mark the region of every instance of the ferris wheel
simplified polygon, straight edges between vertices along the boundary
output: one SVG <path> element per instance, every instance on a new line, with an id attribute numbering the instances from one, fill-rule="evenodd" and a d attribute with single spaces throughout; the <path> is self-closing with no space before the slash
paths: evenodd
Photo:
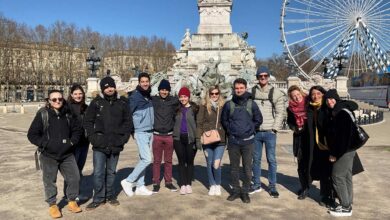
<path id="1" fill-rule="evenodd" d="M 285 55 L 292 66 L 298 69 L 298 74 L 308 79 L 315 73 L 321 73 L 327 78 L 332 78 L 338 75 L 353 76 L 357 76 L 365 72 L 375 72 L 379 74 L 389 71 L 390 61 L 390 0 L 283 0 L 281 16 L 281 41 L 284 45 Z"/>

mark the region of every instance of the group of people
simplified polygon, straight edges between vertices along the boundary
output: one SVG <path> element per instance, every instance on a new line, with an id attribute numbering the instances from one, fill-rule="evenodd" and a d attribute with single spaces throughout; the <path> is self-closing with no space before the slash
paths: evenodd
<path id="1" fill-rule="evenodd" d="M 231 101 L 225 101 L 218 85 L 211 85 L 199 105 L 191 101 L 191 91 L 186 87 L 182 87 L 177 96 L 172 96 L 170 82 L 164 79 L 160 82 L 157 96 L 151 96 L 150 76 L 146 73 L 139 73 L 137 88 L 128 94 L 128 98 L 119 95 L 114 81 L 109 75 L 100 81 L 101 93 L 91 101 L 89 107 L 85 103 L 85 93 L 80 85 L 74 85 L 66 103 L 60 90 L 50 90 L 46 106 L 37 112 L 28 132 L 28 140 L 38 147 L 40 166 L 42 170 L 46 201 L 49 205 L 50 217 L 57 218 L 63 216 L 56 203 L 57 190 L 56 181 L 58 170 L 64 176 L 64 193 L 68 203 L 68 209 L 73 213 L 82 212 L 77 201 L 83 198 L 80 194 L 80 182 L 90 142 L 93 152 L 93 200 L 86 206 L 86 210 L 92 210 L 106 203 L 116 206 L 120 204 L 116 197 L 114 186 L 117 165 L 120 153 L 131 136 L 136 140 L 140 159 L 128 177 L 121 181 L 121 185 L 126 195 L 130 197 L 134 195 L 148 196 L 159 192 L 161 180 L 160 166 L 164 159 L 164 182 L 167 189 L 174 192 L 179 190 L 180 195 L 191 194 L 194 175 L 194 160 L 197 150 L 202 150 L 206 160 L 210 196 L 218 196 L 222 195 L 221 184 L 221 162 L 226 147 L 230 161 L 231 193 L 226 200 L 232 201 L 239 198 L 245 203 L 250 203 L 249 195 L 263 190 L 260 179 L 262 150 L 264 144 L 268 166 L 268 192 L 272 198 L 279 198 L 277 187 L 276 137 L 285 117 L 287 99 L 283 92 L 269 84 L 270 71 L 262 65 L 255 73 L 259 83 L 253 87 L 251 94 L 247 90 L 247 82 L 240 77 L 233 82 L 233 92 Z M 356 153 L 348 150 L 348 140 L 340 141 L 346 133 L 341 128 L 347 126 L 345 108 L 353 111 L 357 106 L 353 102 L 341 101 L 334 89 L 327 92 L 319 86 L 314 86 L 306 97 L 299 87 L 291 87 L 288 92 L 290 100 L 287 108 L 289 125 L 294 131 L 294 154 L 298 159 L 298 173 L 302 188 L 299 193 L 299 199 L 305 198 L 313 180 L 320 180 L 321 188 L 322 202 L 328 205 L 336 193 L 341 203 L 340 207 L 331 206 L 331 212 L 352 213 L 352 161 Z M 217 142 L 202 145 L 202 135 L 211 130 L 216 130 L 220 138 Z M 178 188 L 172 183 L 172 157 L 175 150 L 178 161 Z M 149 190 L 145 185 L 145 171 L 151 163 L 153 167 L 153 189 Z M 241 187 L 240 182 L 240 163 L 242 159 L 244 173 Z"/>
<path id="2" fill-rule="evenodd" d="M 298 172 L 301 188 L 298 192 L 298 199 L 302 200 L 308 196 L 310 187 L 313 180 L 319 180 L 320 184 L 320 205 L 329 208 L 328 212 L 333 216 L 352 216 L 353 190 L 352 175 L 363 171 L 362 165 L 352 145 L 354 119 L 353 112 L 359 108 L 355 102 L 347 100 L 341 100 L 335 89 L 326 90 L 320 86 L 313 86 L 307 95 L 297 86 L 292 86 L 288 89 L 288 93 L 290 100 L 287 110 L 288 114 L 287 119 L 289 127 L 294 131 L 293 136 L 293 152 L 298 161 Z M 335 200 L 337 197 L 339 201 L 338 205 Z"/>

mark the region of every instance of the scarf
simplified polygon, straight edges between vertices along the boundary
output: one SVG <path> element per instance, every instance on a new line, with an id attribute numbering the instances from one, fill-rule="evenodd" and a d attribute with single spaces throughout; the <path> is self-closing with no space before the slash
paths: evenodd
<path id="1" fill-rule="evenodd" d="M 139 91 L 143 97 L 150 98 L 151 92 L 151 87 L 149 86 L 147 90 L 145 90 L 139 85 L 138 84 L 136 88 L 137 90 L 138 91 Z"/>
<path id="2" fill-rule="evenodd" d="M 306 102 L 304 96 L 301 102 L 297 102 L 290 100 L 289 103 L 289 107 L 288 107 L 290 110 L 294 115 L 296 124 L 298 128 L 298 129 L 302 129 L 307 118 L 307 117 L 305 106 Z"/>
<path id="3" fill-rule="evenodd" d="M 314 108 L 314 117 L 313 117 L 315 125 L 315 138 L 318 148 L 323 151 L 325 150 L 329 150 L 328 145 L 327 147 L 326 139 L 324 139 L 325 144 L 321 143 L 319 139 L 319 135 L 317 123 L 318 114 L 318 110 L 320 109 L 322 104 L 322 100 L 318 101 L 320 102 L 312 102 L 308 103 Z"/>

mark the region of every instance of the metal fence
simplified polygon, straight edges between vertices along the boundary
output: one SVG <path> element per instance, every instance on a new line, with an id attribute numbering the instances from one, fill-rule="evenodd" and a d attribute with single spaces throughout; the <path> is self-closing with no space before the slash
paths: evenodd
<path id="1" fill-rule="evenodd" d="M 356 117 L 356 120 L 359 125 L 365 125 L 377 123 L 383 121 L 384 117 L 384 112 L 381 110 L 376 110 L 360 109 L 362 112 L 362 114 Z M 285 118 L 282 123 L 282 129 L 280 130 L 290 130 L 287 123 L 287 118 Z"/>

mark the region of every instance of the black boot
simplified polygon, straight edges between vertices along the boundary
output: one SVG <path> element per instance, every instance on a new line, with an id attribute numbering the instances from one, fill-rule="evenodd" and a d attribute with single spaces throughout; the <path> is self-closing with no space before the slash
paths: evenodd
<path id="1" fill-rule="evenodd" d="M 250 198 L 248 193 L 241 193 L 241 198 L 242 202 L 246 203 L 250 203 Z"/>
<path id="2" fill-rule="evenodd" d="M 238 198 L 240 198 L 240 193 L 234 192 L 232 194 L 231 193 L 227 199 L 229 201 L 233 201 Z"/>
<path id="3" fill-rule="evenodd" d="M 301 200 L 305 199 L 308 195 L 310 193 L 308 191 L 310 190 L 306 188 L 306 189 L 301 190 L 298 196 L 298 199 Z"/>

